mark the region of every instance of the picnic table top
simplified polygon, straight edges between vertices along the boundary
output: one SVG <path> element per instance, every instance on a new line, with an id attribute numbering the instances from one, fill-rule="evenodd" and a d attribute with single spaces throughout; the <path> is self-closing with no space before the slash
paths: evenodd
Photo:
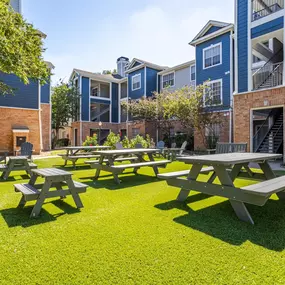
<path id="1" fill-rule="evenodd" d="M 96 149 L 94 150 L 99 149 L 109 149 L 112 147 L 108 146 L 68 146 L 70 147 L 65 147 L 62 149 L 71 150 L 92 150 Z"/>
<path id="2" fill-rule="evenodd" d="M 55 168 L 44 168 L 42 169 L 33 169 L 32 172 L 37 175 L 43 177 L 48 177 L 65 176 L 72 176 L 72 173 L 59 169 Z"/>
<path id="3" fill-rule="evenodd" d="M 105 155 L 121 155 L 128 154 L 145 153 L 154 153 L 158 151 L 157 149 L 151 149 L 140 148 L 136 149 L 130 149 L 112 150 L 103 150 L 93 151 L 94 154 Z"/>
<path id="4" fill-rule="evenodd" d="M 27 160 L 28 158 L 28 156 L 13 156 L 9 157 L 9 160 Z"/>
<path id="5" fill-rule="evenodd" d="M 274 159 L 281 158 L 282 156 L 283 155 L 279 154 L 257 153 L 228 153 L 224 154 L 214 154 L 208 155 L 194 156 L 178 157 L 177 160 L 189 164 L 194 164 L 215 165 L 230 165 L 235 164 L 252 162 L 256 162 Z"/>
<path id="6" fill-rule="evenodd" d="M 178 151 L 182 149 L 180 148 L 164 148 L 164 150 L 174 151 Z"/>

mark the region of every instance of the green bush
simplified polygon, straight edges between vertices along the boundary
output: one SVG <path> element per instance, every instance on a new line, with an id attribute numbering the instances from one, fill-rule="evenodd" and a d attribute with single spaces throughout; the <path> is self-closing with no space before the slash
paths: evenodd
<path id="1" fill-rule="evenodd" d="M 138 135 L 135 138 L 131 139 L 130 143 L 130 147 L 133 148 L 135 148 L 136 144 L 140 144 L 144 147 L 142 148 L 149 148 L 150 144 L 150 138 L 148 142 L 148 139 L 144 139 L 142 136 Z"/>
<path id="2" fill-rule="evenodd" d="M 113 149 L 116 149 L 116 143 L 120 142 L 120 135 L 118 134 L 116 135 L 115 133 L 111 132 L 110 132 L 106 139 L 105 143 L 104 141 L 104 146 L 109 146 Z"/>
<path id="3" fill-rule="evenodd" d="M 129 138 L 125 136 L 121 143 L 122 143 L 123 147 L 126 148 L 130 148 L 130 140 L 128 139 Z"/>
<path id="4" fill-rule="evenodd" d="M 92 134 L 94 135 L 90 137 L 91 136 L 87 136 L 86 140 L 83 142 L 83 146 L 94 146 L 98 145 L 97 136 L 96 134 Z"/>

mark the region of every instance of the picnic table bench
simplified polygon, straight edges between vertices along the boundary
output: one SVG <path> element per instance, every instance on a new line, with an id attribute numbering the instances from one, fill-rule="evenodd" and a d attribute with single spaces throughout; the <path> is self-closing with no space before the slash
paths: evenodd
<path id="1" fill-rule="evenodd" d="M 92 150 L 99 150 L 106 149 L 110 149 L 110 147 L 108 146 L 73 146 L 64 148 L 66 150 L 66 154 L 57 154 L 60 156 L 64 159 L 64 166 L 66 166 L 68 161 L 71 161 L 73 165 L 74 169 L 76 167 L 76 163 L 78 159 L 92 159 L 99 158 L 99 156 L 92 153 Z"/>
<path id="2" fill-rule="evenodd" d="M 64 198 L 68 195 L 72 195 L 74 201 L 78 209 L 84 207 L 78 194 L 86 192 L 88 186 L 84 184 L 79 182 L 73 181 L 71 177 L 72 173 L 58 169 L 54 168 L 47 168 L 45 169 L 40 169 L 32 170 L 32 175 L 28 184 L 15 184 L 14 187 L 16 192 L 22 192 L 22 197 L 19 203 L 18 207 L 24 207 L 27 201 L 36 201 L 32 211 L 30 217 L 37 217 L 40 212 L 45 199 L 57 197 Z M 36 184 L 37 177 L 42 177 L 45 179 L 44 183 Z M 52 190 L 53 187 L 57 190 Z"/>
<path id="3" fill-rule="evenodd" d="M 280 199 L 285 199 L 285 176 L 276 178 L 276 177 L 268 162 L 270 160 L 282 157 L 278 154 L 250 153 L 230 153 L 226 154 L 219 154 L 178 158 L 178 160 L 188 164 L 193 164 L 190 170 L 171 173 L 160 174 L 158 177 L 167 181 L 168 185 L 181 188 L 180 192 L 177 198 L 178 201 L 185 201 L 192 190 L 211 195 L 228 198 L 237 216 L 241 220 L 254 224 L 253 220 L 244 203 L 262 206 L 266 203 L 272 194 L 276 193 Z M 248 166 L 252 161 L 258 163 L 263 173 L 259 174 L 259 178 L 261 175 L 266 181 L 252 185 L 238 188 L 234 186 L 234 182 L 241 172 L 244 166 Z M 211 177 L 206 182 L 196 181 L 204 165 L 209 165 L 213 167 L 213 171 L 218 178 L 221 185 L 215 184 Z M 251 173 L 247 173 L 249 178 L 254 177 L 254 173 L 250 170 Z M 187 178 L 182 177 L 187 175 Z"/>
<path id="4" fill-rule="evenodd" d="M 17 156 L 13 157 L 10 157 L 8 163 L 6 164 L 0 164 L 0 172 L 2 172 L 1 178 L 2 178 L 5 180 L 7 180 L 9 176 L 12 171 L 22 171 L 20 170 L 27 171 L 25 172 L 29 175 L 31 175 L 31 170 L 37 168 L 37 165 L 33 163 L 28 161 L 28 157 L 26 156 Z"/>
<path id="5" fill-rule="evenodd" d="M 158 175 L 158 167 L 165 167 L 171 161 L 167 160 L 155 161 L 153 156 L 157 151 L 157 149 L 144 149 L 140 148 L 138 149 L 132 149 L 114 150 L 98 151 L 94 151 L 95 154 L 100 155 L 99 161 L 87 162 L 86 163 L 90 164 L 92 168 L 96 169 L 96 171 L 94 179 L 96 180 L 99 178 L 101 170 L 112 173 L 115 181 L 118 184 L 120 184 L 120 181 L 117 175 L 123 173 L 125 169 L 133 168 L 135 173 L 142 167 L 152 167 L 156 176 Z M 128 161 L 132 162 L 128 164 L 124 164 L 114 165 L 115 161 L 116 162 Z M 146 161 L 143 156 L 146 154 L 148 157 L 150 161 Z M 127 156 L 131 155 L 131 157 Z"/>

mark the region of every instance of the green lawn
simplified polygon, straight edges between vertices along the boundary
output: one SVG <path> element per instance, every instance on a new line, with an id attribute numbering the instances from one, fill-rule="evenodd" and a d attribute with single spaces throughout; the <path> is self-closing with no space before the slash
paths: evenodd
<path id="1" fill-rule="evenodd" d="M 19 172 L 7 182 L 0 181 L 0 284 L 164 284 L 285 284 L 285 204 L 274 197 L 264 207 L 248 206 L 256 225 L 252 226 L 238 220 L 227 200 L 195 193 L 189 197 L 187 203 L 175 202 L 179 189 L 167 186 L 166 181 L 160 181 L 155 178 L 151 169 L 146 168 L 139 170 L 139 175 L 128 174 L 121 176 L 123 183 L 119 186 L 115 185 L 111 176 L 107 176 L 94 183 L 91 179 L 95 171 L 81 165 L 74 173 L 74 179 L 90 185 L 86 193 L 80 195 L 85 206 L 80 212 L 75 208 L 71 196 L 63 201 L 50 199 L 45 205 L 38 219 L 29 219 L 32 203 L 23 209 L 15 209 L 21 195 L 13 191 L 13 184 L 27 181 L 27 177 L 21 177 Z M 62 158 L 35 161 L 39 167 L 50 167 L 62 164 Z M 188 169 L 183 163 L 173 163 L 162 171 L 170 171 Z M 239 186 L 256 182 L 248 180 L 236 180 Z"/>

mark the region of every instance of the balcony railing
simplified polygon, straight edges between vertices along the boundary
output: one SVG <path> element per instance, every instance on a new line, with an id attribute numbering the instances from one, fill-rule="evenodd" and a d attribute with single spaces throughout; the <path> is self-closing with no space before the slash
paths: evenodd
<path id="1" fill-rule="evenodd" d="M 252 70 L 253 78 L 253 90 L 276 87 L 277 86 L 281 86 L 283 83 L 283 62 L 272 64 L 267 64 L 262 67 L 258 69 L 254 69 Z"/>
<path id="2" fill-rule="evenodd" d="M 281 10 L 282 9 L 284 9 L 284 0 L 252 0 L 252 21 L 255 21 L 266 16 Z"/>

